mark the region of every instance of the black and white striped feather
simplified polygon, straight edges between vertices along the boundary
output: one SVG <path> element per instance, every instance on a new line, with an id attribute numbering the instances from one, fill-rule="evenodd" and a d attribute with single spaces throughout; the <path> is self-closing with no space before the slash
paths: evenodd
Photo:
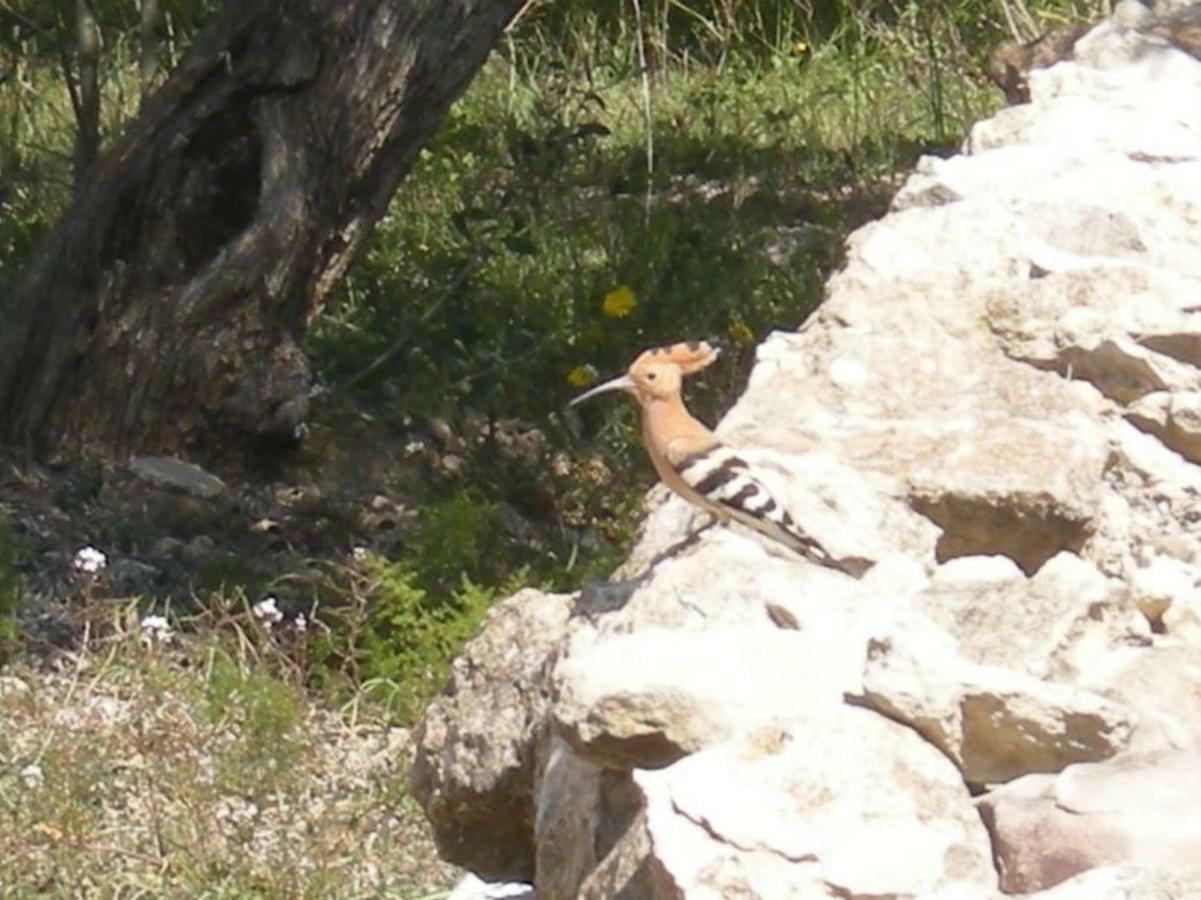
<path id="1" fill-rule="evenodd" d="M 861 567 L 836 559 L 816 540 L 803 533 L 786 510 L 782 508 L 768 490 L 753 474 L 750 465 L 728 447 L 719 444 L 682 459 L 674 468 L 685 483 L 711 505 L 716 516 L 726 515 L 790 548 L 816 563 L 858 576 L 862 572 Z"/>

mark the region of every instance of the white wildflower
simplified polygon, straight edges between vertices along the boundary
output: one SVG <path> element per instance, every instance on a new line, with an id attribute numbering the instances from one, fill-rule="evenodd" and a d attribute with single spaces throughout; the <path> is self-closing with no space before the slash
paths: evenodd
<path id="1" fill-rule="evenodd" d="M 295 630 L 299 633 L 304 633 L 307 629 L 308 624 L 307 619 L 303 612 L 302 613 L 298 613 L 294 620 L 294 624 Z"/>
<path id="2" fill-rule="evenodd" d="M 256 619 L 270 627 L 280 622 L 283 618 L 283 613 L 279 610 L 276 597 L 272 595 L 268 595 L 252 607 L 252 612 Z"/>
<path id="3" fill-rule="evenodd" d="M 173 637 L 174 633 L 167 620 L 164 616 L 156 615 L 147 615 L 140 622 L 140 627 L 145 638 L 152 642 L 167 642 Z"/>
<path id="4" fill-rule="evenodd" d="M 78 550 L 74 557 L 73 564 L 75 569 L 83 574 L 93 575 L 104 569 L 107 564 L 107 558 L 104 553 L 91 545 L 87 545 Z"/>
<path id="5" fill-rule="evenodd" d="M 357 562 L 363 562 L 367 560 L 369 556 L 369 552 L 367 548 L 360 546 L 353 547 L 352 553 L 353 559 Z"/>
<path id="6" fill-rule="evenodd" d="M 425 444 L 420 440 L 412 440 L 405 444 L 404 449 L 405 456 L 413 456 L 424 452 L 426 448 Z"/>
<path id="7" fill-rule="evenodd" d="M 44 773 L 41 767 L 38 763 L 34 762 L 27 765 L 20 770 L 19 776 L 26 786 L 32 789 L 40 787 L 44 782 Z"/>

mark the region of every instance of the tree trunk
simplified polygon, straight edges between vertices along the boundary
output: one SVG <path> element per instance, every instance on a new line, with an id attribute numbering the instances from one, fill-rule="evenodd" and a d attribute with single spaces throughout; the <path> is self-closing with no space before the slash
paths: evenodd
<path id="1" fill-rule="evenodd" d="M 0 340 L 0 437 L 41 455 L 185 450 L 205 457 L 265 441 L 292 440 L 307 416 L 311 376 L 298 342 L 332 284 L 344 271 L 422 147 L 525 0 L 279 0 L 229 3 L 127 130 L 94 164 L 90 176 L 21 279 Z"/>

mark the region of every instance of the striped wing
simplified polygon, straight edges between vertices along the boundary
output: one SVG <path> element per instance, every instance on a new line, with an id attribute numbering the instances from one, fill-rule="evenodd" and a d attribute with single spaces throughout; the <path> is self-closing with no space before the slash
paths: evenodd
<path id="1" fill-rule="evenodd" d="M 748 463 L 728 448 L 719 444 L 684 458 L 675 467 L 677 472 L 690 487 L 711 502 L 731 513 L 739 512 L 783 525 L 788 518 L 764 486 L 752 474 Z"/>
<path id="2" fill-rule="evenodd" d="M 786 545 L 817 563 L 843 571 L 848 569 L 833 557 L 818 541 L 804 534 L 789 515 L 755 476 L 749 464 L 726 446 L 718 444 L 685 457 L 675 464 L 675 471 L 687 485 L 714 507 L 752 528 Z"/>

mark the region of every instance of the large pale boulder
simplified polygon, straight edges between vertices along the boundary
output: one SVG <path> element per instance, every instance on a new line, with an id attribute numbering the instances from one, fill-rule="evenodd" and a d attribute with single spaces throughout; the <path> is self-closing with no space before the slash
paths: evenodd
<path id="1" fill-rule="evenodd" d="M 545 730 L 544 712 L 548 702 L 543 673 L 552 650 L 565 633 L 572 603 L 571 596 L 524 590 L 490 610 L 479 634 L 453 664 L 450 686 L 429 706 L 414 736 L 415 755 L 409 782 L 430 820 L 441 856 L 490 879 L 532 881 L 535 867 L 534 818 L 534 788 L 537 746 Z"/>
<path id="2" fill-rule="evenodd" d="M 993 838 L 993 847 L 1001 877 L 1001 889 L 1011 893 L 1041 890 L 1095 867 L 1124 864 L 1182 877 L 1201 878 L 1201 754 L 1194 752 L 1127 755 L 1103 764 L 1075 764 L 1056 776 L 1029 776 L 981 798 L 980 805 Z"/>
<path id="3" fill-rule="evenodd" d="M 1116 645 L 1149 644 L 1151 629 L 1122 584 L 1103 575 L 1095 565 L 1073 554 L 1061 553 L 1052 558 L 1030 579 L 1003 558 L 966 558 L 953 561 L 935 571 L 929 587 L 913 597 L 913 607 L 953 639 L 961 655 L 971 662 L 1005 667 L 1038 677 L 1071 680 L 1079 668 Z"/>
<path id="4" fill-rule="evenodd" d="M 802 631 L 773 629 L 761 626 L 670 633 L 657 628 L 614 637 L 568 655 L 556 669 L 553 721 L 579 754 L 597 765 L 611 768 L 652 769 L 664 767 L 705 747 L 723 742 L 735 735 L 794 715 L 797 709 L 816 711 L 841 705 L 844 691 L 857 684 L 862 640 L 851 635 L 840 641 Z"/>
<path id="5" fill-rule="evenodd" d="M 1146 752 L 1176 749 L 1201 748 L 1201 651 L 1198 646 L 1182 641 L 1161 639 L 1152 647 L 1118 647 L 1101 657 L 1076 681 L 1081 687 L 1106 697 L 1138 713 L 1139 725 L 1131 740 L 1131 748 Z"/>
<path id="6" fill-rule="evenodd" d="M 976 785 L 1003 782 L 1033 772 L 1058 772 L 1073 763 L 1104 760 L 1126 748 L 1136 724 L 1132 712 L 1098 695 L 1072 687 L 1045 682 L 1008 668 L 972 664 L 957 655 L 939 636 L 912 627 L 869 642 L 862 692 L 868 706 L 911 726 L 955 762 L 966 782 Z"/>
<path id="7" fill-rule="evenodd" d="M 1090 869 L 1048 889 L 1031 894 L 1022 894 L 1021 897 L 1036 897 L 1040 900 L 1160 900 L 1180 900 L 1201 896 L 1201 876 L 1145 868 L 1133 865 L 1116 865 Z"/>
<path id="8" fill-rule="evenodd" d="M 748 896 L 775 897 L 884 895 L 927 896 L 956 887 L 965 896 L 983 896 L 993 879 L 984 832 L 955 771 L 939 753 L 909 730 L 864 710 L 843 706 L 787 726 L 766 727 L 658 772 L 638 772 L 634 777 L 646 796 L 651 855 L 682 896 Z"/>

